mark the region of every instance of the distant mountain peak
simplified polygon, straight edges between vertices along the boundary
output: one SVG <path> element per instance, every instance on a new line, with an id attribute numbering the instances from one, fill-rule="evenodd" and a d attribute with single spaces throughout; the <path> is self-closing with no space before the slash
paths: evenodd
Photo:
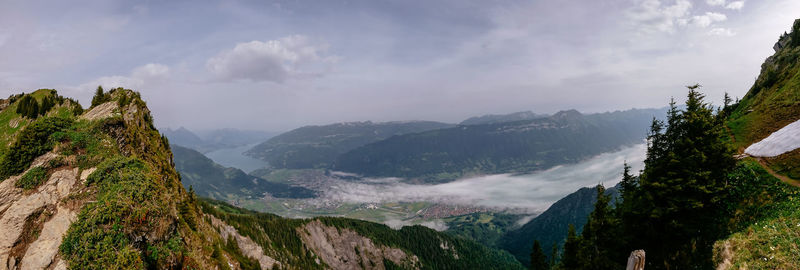
<path id="1" fill-rule="evenodd" d="M 566 110 L 560 111 L 553 115 L 551 118 L 557 120 L 567 120 L 580 119 L 584 115 L 574 109 L 570 109 L 572 110 Z"/>

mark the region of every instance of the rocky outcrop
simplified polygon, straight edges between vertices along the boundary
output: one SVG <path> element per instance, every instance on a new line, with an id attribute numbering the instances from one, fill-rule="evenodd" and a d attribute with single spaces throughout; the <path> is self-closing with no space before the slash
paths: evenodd
<path id="1" fill-rule="evenodd" d="M 318 220 L 314 220 L 297 229 L 297 231 L 306 247 L 313 252 L 326 264 L 333 269 L 385 269 L 384 260 L 388 260 L 411 269 L 419 269 L 420 266 L 418 257 L 414 255 L 410 255 L 400 249 L 388 247 L 376 244 L 370 239 L 360 235 L 352 230 L 327 226 Z"/>
<path id="2" fill-rule="evenodd" d="M 248 237 L 242 235 L 233 227 L 211 215 L 206 215 L 211 221 L 212 226 L 218 229 L 223 239 L 227 241 L 229 237 L 234 237 L 243 255 L 257 260 L 259 263 L 262 269 L 271 269 L 280 263 L 265 254 L 261 246 Z"/>
<path id="3" fill-rule="evenodd" d="M 632 251 L 628 259 L 627 264 L 626 270 L 644 270 L 645 264 L 645 251 L 643 250 L 634 250 L 636 251 Z"/>
<path id="4" fill-rule="evenodd" d="M 41 269 L 66 265 L 57 258 L 58 248 L 62 239 L 70 225 L 75 219 L 80 206 L 65 200 L 68 196 L 82 187 L 78 180 L 79 173 L 77 168 L 62 168 L 54 171 L 45 183 L 32 191 L 25 191 L 13 185 L 24 173 L 17 176 L 12 176 L 0 183 L 0 269 Z M 47 153 L 34 161 L 30 168 L 41 166 L 56 157 L 55 153 Z"/>
<path id="5" fill-rule="evenodd" d="M 92 120 L 96 120 L 105 118 L 113 116 L 116 109 L 118 109 L 118 105 L 116 101 L 111 101 L 96 106 L 89 111 L 85 113 L 80 117 L 83 119 Z"/>
<path id="6" fill-rule="evenodd" d="M 53 263 L 58 251 L 62 239 L 70 225 L 77 218 L 77 212 L 65 207 L 59 206 L 54 216 L 48 221 L 44 225 L 39 237 L 34 242 L 30 244 L 22 260 L 21 269 L 44 269 Z"/>

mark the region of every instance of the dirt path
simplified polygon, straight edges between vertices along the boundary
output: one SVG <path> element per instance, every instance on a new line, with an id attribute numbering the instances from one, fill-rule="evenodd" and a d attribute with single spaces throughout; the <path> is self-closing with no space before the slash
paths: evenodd
<path id="1" fill-rule="evenodd" d="M 773 171 L 765 161 L 761 158 L 755 157 L 756 159 L 767 172 L 775 177 L 788 184 L 798 187 L 800 187 L 800 182 L 783 175 L 781 175 Z"/>

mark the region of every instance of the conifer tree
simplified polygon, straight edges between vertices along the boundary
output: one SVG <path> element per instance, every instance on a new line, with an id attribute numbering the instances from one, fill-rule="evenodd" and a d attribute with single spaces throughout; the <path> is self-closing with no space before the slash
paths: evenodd
<path id="1" fill-rule="evenodd" d="M 605 188 L 601 185 L 597 185 L 597 198 L 593 212 L 589 216 L 587 223 L 584 227 L 581 235 L 582 245 L 579 254 L 581 259 L 584 263 L 583 268 L 599 269 L 619 269 L 623 267 L 621 263 L 624 259 L 625 255 L 620 253 L 621 247 L 620 237 L 621 233 L 618 219 L 610 203 L 612 199 L 610 195 L 605 194 Z"/>
<path id="2" fill-rule="evenodd" d="M 636 224 L 636 228 L 630 228 L 625 230 L 633 235 L 629 248 L 644 248 L 648 253 L 648 265 L 658 265 L 657 268 L 684 269 L 706 268 L 710 264 L 711 246 L 720 233 L 717 220 L 724 193 L 726 175 L 733 167 L 735 163 L 732 157 L 732 153 L 722 139 L 724 135 L 721 120 L 713 115 L 713 107 L 703 101 L 704 96 L 696 90 L 700 85 L 689 86 L 685 110 L 681 111 L 671 101 L 665 128 L 658 121 L 654 120 L 648 140 L 648 151 L 644 170 L 639 180 L 639 188 L 634 196 L 626 195 L 623 216 L 626 224 Z"/>
<path id="3" fill-rule="evenodd" d="M 91 107 L 93 107 L 101 104 L 105 102 L 106 100 L 104 91 L 102 87 L 103 86 L 98 86 L 94 95 L 91 103 Z"/>
<path id="4" fill-rule="evenodd" d="M 626 162 L 624 162 L 623 172 L 623 176 L 620 185 L 620 192 L 622 196 L 623 201 L 625 200 L 625 196 L 632 196 L 636 189 L 638 185 L 637 180 L 631 173 L 631 169 L 630 165 Z"/>
<path id="5" fill-rule="evenodd" d="M 531 263 L 530 270 L 545 270 L 549 269 L 549 265 L 547 259 L 547 257 L 544 253 L 541 246 L 539 241 L 535 239 L 533 246 L 531 254 Z"/>
<path id="6" fill-rule="evenodd" d="M 581 248 L 581 239 L 577 236 L 575 228 L 573 224 L 570 224 L 569 226 L 567 238 L 564 244 L 564 249 L 560 263 L 559 269 L 567 270 L 578 269 L 582 269 L 583 264 L 580 257 L 579 252 Z"/>

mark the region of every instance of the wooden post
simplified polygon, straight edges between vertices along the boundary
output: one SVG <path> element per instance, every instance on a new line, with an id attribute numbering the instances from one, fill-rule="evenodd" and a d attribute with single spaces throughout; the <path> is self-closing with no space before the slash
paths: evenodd
<path id="1" fill-rule="evenodd" d="M 636 251 L 632 251 L 628 259 L 627 264 L 626 270 L 644 270 L 645 264 L 645 251 L 643 250 L 634 250 Z"/>

